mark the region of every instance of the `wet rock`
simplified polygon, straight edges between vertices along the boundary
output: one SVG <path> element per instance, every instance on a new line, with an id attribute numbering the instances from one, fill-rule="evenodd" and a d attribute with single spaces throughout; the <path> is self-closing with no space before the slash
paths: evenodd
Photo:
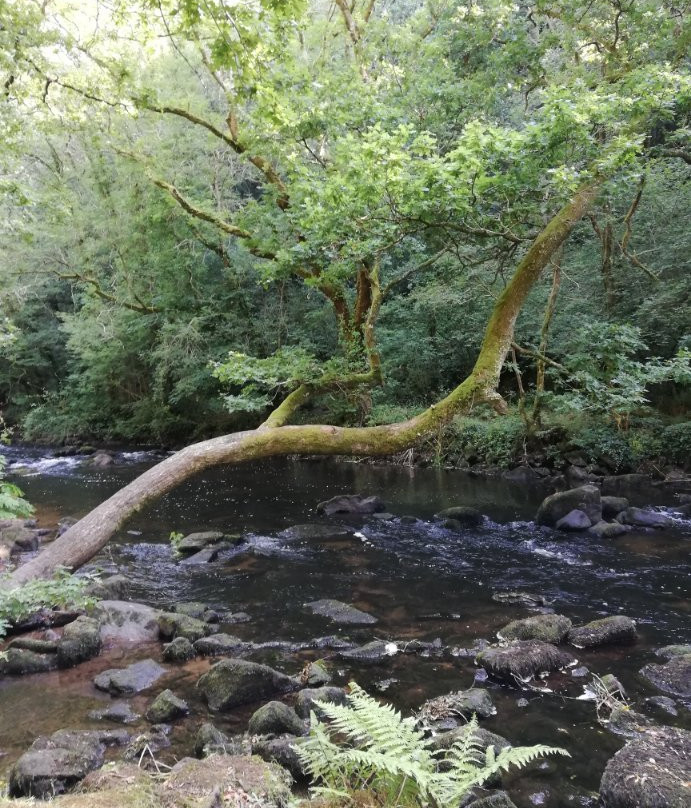
<path id="1" fill-rule="evenodd" d="M 162 640 L 170 640 L 179 637 L 183 637 L 194 643 L 195 641 L 214 633 L 219 629 L 215 626 L 186 615 L 170 612 L 160 613 L 158 619 L 159 635 Z"/>
<path id="2" fill-rule="evenodd" d="M 146 715 L 147 720 L 154 724 L 168 723 L 189 713 L 189 708 L 186 702 L 178 697 L 171 690 L 166 689 L 156 697 L 147 710 Z"/>
<path id="3" fill-rule="evenodd" d="M 305 684 L 312 688 L 320 687 L 326 685 L 330 682 L 332 677 L 322 663 L 318 662 L 310 662 L 305 668 L 301 677 Z"/>
<path id="4" fill-rule="evenodd" d="M 399 649 L 395 643 L 388 643 L 383 641 L 375 640 L 364 645 L 347 650 L 339 651 L 338 655 L 341 659 L 362 664 L 379 664 L 384 662 L 389 658 L 397 653 Z"/>
<path id="5" fill-rule="evenodd" d="M 504 592 L 496 592 L 492 594 L 492 600 L 499 603 L 510 605 L 520 605 L 532 608 L 549 605 L 550 601 L 543 596 L 539 594 L 520 591 L 506 591 Z"/>
<path id="6" fill-rule="evenodd" d="M 174 605 L 171 611 L 201 620 L 208 623 L 218 623 L 220 618 L 217 611 L 211 608 L 207 604 L 200 602 L 188 602 Z"/>
<path id="7" fill-rule="evenodd" d="M 527 485 L 534 484 L 540 481 L 541 476 L 536 470 L 529 466 L 521 465 L 507 471 L 502 472 L 502 477 L 505 479 L 518 484 Z"/>
<path id="8" fill-rule="evenodd" d="M 654 711 L 662 711 L 669 715 L 677 717 L 678 711 L 676 703 L 673 699 L 665 696 L 656 696 L 654 697 L 650 697 L 645 699 L 646 706 Z"/>
<path id="9" fill-rule="evenodd" d="M 252 744 L 252 753 L 265 761 L 277 764 L 287 771 L 295 781 L 302 782 L 309 779 L 300 760 L 297 750 L 301 742 L 300 738 L 290 735 L 273 738 L 264 736 L 256 738 Z"/>
<path id="10" fill-rule="evenodd" d="M 336 623 L 351 625 L 364 625 L 377 623 L 377 619 L 371 615 L 348 604 L 332 599 L 324 599 L 304 604 L 314 614 L 326 617 Z"/>
<path id="11" fill-rule="evenodd" d="M 512 683 L 528 681 L 536 676 L 573 666 L 576 662 L 575 658 L 570 654 L 550 644 L 538 641 L 516 641 L 505 647 L 494 647 L 483 650 L 476 656 L 476 663 L 482 665 L 493 678 Z"/>
<path id="12" fill-rule="evenodd" d="M 23 520 L 11 520 L 9 519 L 0 521 L 0 548 L 3 546 L 10 555 L 21 552 L 38 550 L 39 545 L 39 537 L 37 531 L 31 528 L 26 526 Z"/>
<path id="13" fill-rule="evenodd" d="M 307 647 L 314 649 L 321 650 L 327 649 L 334 650 L 345 650 L 354 648 L 355 644 L 346 638 L 335 635 L 329 635 L 324 637 L 315 638 L 310 641 Z"/>
<path id="14" fill-rule="evenodd" d="M 649 731 L 629 742 L 608 761 L 600 785 L 600 797 L 603 808 L 687 808 L 691 801 L 691 733 L 684 730 L 667 727 Z"/>
<path id="15" fill-rule="evenodd" d="M 583 648 L 614 644 L 627 644 L 635 641 L 637 636 L 635 623 L 631 618 L 621 615 L 617 615 L 596 620 L 582 626 L 570 629 L 567 637 L 568 642 L 578 648 Z"/>
<path id="16" fill-rule="evenodd" d="M 669 660 L 677 656 L 683 656 L 691 654 L 691 644 L 672 644 L 655 650 L 655 655 L 665 660 Z"/>
<path id="17" fill-rule="evenodd" d="M 142 716 L 134 712 L 130 704 L 124 701 L 118 701 L 110 704 L 104 708 L 92 711 L 88 714 L 90 719 L 99 720 L 106 720 L 127 725 L 128 724 L 136 723 Z"/>
<path id="18" fill-rule="evenodd" d="M 648 664 L 641 669 L 640 674 L 660 690 L 674 696 L 691 697 L 691 654 L 680 656 L 674 656 L 664 664 Z"/>
<path id="19" fill-rule="evenodd" d="M 571 669 L 570 673 L 571 673 L 572 678 L 584 678 L 588 676 L 590 672 L 586 666 L 579 666 L 579 667 Z"/>
<path id="20" fill-rule="evenodd" d="M 555 528 L 559 530 L 566 531 L 581 531 L 591 527 L 591 520 L 584 511 L 576 509 L 571 511 L 556 522 Z"/>
<path id="21" fill-rule="evenodd" d="M 228 736 L 217 728 L 211 722 L 206 722 L 201 725 L 196 734 L 194 740 L 194 753 L 199 758 L 205 757 L 212 754 L 223 753 L 233 745 Z"/>
<path id="22" fill-rule="evenodd" d="M 346 691 L 342 688 L 331 686 L 326 686 L 317 688 L 308 688 L 301 690 L 297 697 L 295 705 L 295 711 L 300 718 L 308 719 L 312 710 L 319 716 L 319 707 L 314 703 L 318 701 L 342 705 L 346 705 Z"/>
<path id="23" fill-rule="evenodd" d="M 448 750 L 458 741 L 463 741 L 468 737 L 469 731 L 469 727 L 467 724 L 451 730 L 441 732 L 433 738 L 431 746 L 433 750 Z M 511 744 L 508 740 L 501 736 L 478 726 L 473 734 L 473 739 L 476 744 L 485 751 L 490 745 L 494 747 L 496 753 L 503 749 L 511 748 Z"/>
<path id="24" fill-rule="evenodd" d="M 248 724 L 248 732 L 252 735 L 279 735 L 288 734 L 298 736 L 304 735 L 306 730 L 305 724 L 297 715 L 295 711 L 282 702 L 272 701 L 259 708 L 251 717 Z"/>
<path id="25" fill-rule="evenodd" d="M 32 637 L 18 637 L 12 639 L 8 644 L 8 648 L 22 649 L 32 651 L 39 654 L 57 654 L 58 640 L 41 639 Z"/>
<path id="26" fill-rule="evenodd" d="M 186 662 L 196 656 L 196 650 L 187 638 L 183 637 L 178 637 L 163 646 L 162 656 L 164 661 L 173 662 Z"/>
<path id="27" fill-rule="evenodd" d="M 201 565 L 213 562 L 218 558 L 219 552 L 219 547 L 208 547 L 181 560 L 179 565 L 188 566 Z"/>
<path id="28" fill-rule="evenodd" d="M 456 521 L 463 527 L 476 527 L 481 525 L 484 521 L 484 517 L 481 512 L 474 508 L 462 506 L 448 507 L 435 515 L 435 519 L 451 519 Z"/>
<path id="29" fill-rule="evenodd" d="M 632 473 L 620 475 L 607 476 L 602 480 L 601 491 L 602 495 L 611 496 L 621 496 L 634 489 L 650 485 L 650 477 L 644 474 Z"/>
<path id="30" fill-rule="evenodd" d="M 328 540 L 340 540 L 350 538 L 355 532 L 353 528 L 346 526 L 315 524 L 307 523 L 309 524 L 296 525 L 288 528 L 282 531 L 277 535 L 281 538 L 291 540 L 309 541 Z"/>
<path id="31" fill-rule="evenodd" d="M 553 614 L 543 614 L 513 621 L 496 633 L 499 640 L 539 640 L 550 643 L 557 644 L 563 640 L 572 625 L 571 620 L 563 615 Z"/>
<path id="32" fill-rule="evenodd" d="M 451 693 L 426 701 L 418 713 L 418 721 L 424 726 L 437 730 L 449 730 L 463 724 L 475 714 L 480 718 L 488 718 L 496 714 L 496 709 L 487 690 L 480 688 L 471 688 L 466 690 Z"/>
<path id="33" fill-rule="evenodd" d="M 589 533 L 600 539 L 609 538 L 614 538 L 630 531 L 630 526 L 616 522 L 609 522 L 602 520 L 591 527 Z"/>
<path id="34" fill-rule="evenodd" d="M 98 450 L 85 461 L 87 465 L 97 468 L 104 468 L 112 465 L 116 462 L 112 454 L 102 450 Z"/>
<path id="35" fill-rule="evenodd" d="M 602 518 L 602 512 L 599 489 L 593 485 L 586 485 L 571 489 L 553 494 L 544 499 L 540 506 L 536 515 L 536 524 L 555 527 L 558 521 L 574 510 L 579 510 L 585 513 L 592 524 L 599 522 Z"/>
<path id="36" fill-rule="evenodd" d="M 372 514 L 372 517 L 380 521 L 392 521 L 396 519 L 395 515 L 389 512 L 383 511 L 385 512 L 380 512 Z"/>
<path id="37" fill-rule="evenodd" d="M 233 655 L 248 647 L 247 643 L 237 637 L 223 633 L 219 633 L 211 636 L 202 638 L 194 642 L 193 646 L 195 653 L 206 656 L 210 656 Z"/>
<path id="38" fill-rule="evenodd" d="M 101 639 L 100 622 L 96 619 L 80 615 L 76 620 L 68 624 L 64 629 L 63 634 L 58 643 L 57 656 L 59 666 L 65 668 L 72 667 L 96 656 L 100 653 L 102 643 Z"/>
<path id="39" fill-rule="evenodd" d="M 5 653 L 5 659 L 0 661 L 0 672 L 12 675 L 22 675 L 45 672 L 57 669 L 58 666 L 57 653 L 38 653 L 32 650 L 13 647 L 9 647 Z"/>
<path id="40" fill-rule="evenodd" d="M 223 623 L 236 624 L 243 623 L 251 621 L 251 616 L 245 612 L 238 612 L 234 613 L 227 613 L 223 615 Z"/>
<path id="41" fill-rule="evenodd" d="M 124 760 L 137 762 L 139 766 L 148 765 L 152 765 L 151 757 L 163 749 L 170 747 L 171 743 L 169 738 L 170 726 L 164 724 L 160 724 L 152 727 L 151 729 L 136 736 L 131 740 L 126 749 L 123 756 Z"/>
<path id="42" fill-rule="evenodd" d="M 128 586 L 128 582 L 125 576 L 118 574 L 108 576 L 92 581 L 88 586 L 87 591 L 89 595 L 99 600 L 108 601 L 121 599 Z"/>
<path id="43" fill-rule="evenodd" d="M 669 515 L 653 511 L 633 507 L 629 507 L 618 516 L 618 520 L 623 524 L 654 528 L 663 528 L 672 525 L 674 521 Z"/>
<path id="44" fill-rule="evenodd" d="M 323 514 L 327 516 L 331 516 L 337 514 L 370 514 L 386 510 L 385 504 L 379 497 L 375 496 L 364 497 L 360 495 L 340 495 L 332 498 L 317 505 L 317 513 Z"/>
<path id="45" fill-rule="evenodd" d="M 181 555 L 191 555 L 205 549 L 209 545 L 222 541 L 225 537 L 225 533 L 218 531 L 206 531 L 204 532 L 197 532 L 189 534 L 183 538 L 177 543 L 175 548 L 177 553 Z"/>
<path id="46" fill-rule="evenodd" d="M 124 669 L 109 669 L 97 675 L 93 680 L 96 687 L 101 690 L 109 692 L 113 695 L 124 695 L 137 693 L 150 687 L 162 676 L 166 673 L 166 669 L 150 658 L 142 661 L 134 663 Z"/>
<path id="47" fill-rule="evenodd" d="M 589 481 L 589 475 L 586 469 L 580 466 L 575 464 L 567 467 L 565 474 L 566 481 L 571 488 L 577 487 Z"/>
<path id="48" fill-rule="evenodd" d="M 497 791 L 489 795 L 475 800 L 467 804 L 466 808 L 516 808 L 515 804 L 510 798 L 508 794 L 504 791 Z"/>
<path id="49" fill-rule="evenodd" d="M 624 697 L 626 697 L 626 692 L 623 686 L 617 677 L 615 677 L 612 673 L 608 673 L 601 677 L 600 681 L 609 694 L 619 694 Z"/>
<path id="50" fill-rule="evenodd" d="M 149 606 L 140 603 L 117 600 L 102 600 L 97 604 L 95 613 L 101 622 L 101 637 L 106 642 L 129 643 L 141 643 L 155 641 L 158 637 L 158 611 Z"/>
<path id="51" fill-rule="evenodd" d="M 627 737 L 633 737 L 648 731 L 652 728 L 658 726 L 656 722 L 650 718 L 639 713 L 623 705 L 617 705 L 611 712 L 609 719 L 603 724 L 606 728 L 615 734 Z"/>
<path id="52" fill-rule="evenodd" d="M 66 516 L 59 520 L 57 524 L 57 530 L 56 537 L 59 537 L 65 533 L 69 529 L 79 521 L 79 519 L 75 517 Z"/>
<path id="53" fill-rule="evenodd" d="M 276 694 L 289 692 L 299 687 L 295 680 L 267 666 L 240 659 L 224 659 L 216 664 L 198 680 L 197 684 L 212 711 L 216 712 L 230 709 L 243 704 L 251 703 Z"/>
<path id="54" fill-rule="evenodd" d="M 614 518 L 620 513 L 629 507 L 629 500 L 624 497 L 602 495 L 601 497 L 602 513 L 603 519 L 610 519 Z"/>

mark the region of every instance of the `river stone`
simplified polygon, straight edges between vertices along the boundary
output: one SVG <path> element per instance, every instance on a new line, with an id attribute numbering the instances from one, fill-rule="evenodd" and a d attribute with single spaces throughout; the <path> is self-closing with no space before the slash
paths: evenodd
<path id="1" fill-rule="evenodd" d="M 147 710 L 146 715 L 147 720 L 153 724 L 167 723 L 188 714 L 189 708 L 186 702 L 178 697 L 171 690 L 166 689 L 156 697 Z"/>
<path id="2" fill-rule="evenodd" d="M 579 531 L 588 529 L 592 524 L 591 520 L 583 510 L 574 509 L 558 520 L 555 525 L 555 529 L 566 531 Z"/>
<path id="3" fill-rule="evenodd" d="M 650 478 L 647 474 L 632 473 L 628 474 L 609 476 L 605 476 L 602 482 L 601 489 L 602 494 L 608 496 L 619 496 L 633 489 L 650 485 Z"/>
<path id="4" fill-rule="evenodd" d="M 158 752 L 171 746 L 171 742 L 169 738 L 171 727 L 166 724 L 159 724 L 151 727 L 148 731 L 137 734 L 128 745 L 124 752 L 123 756 L 124 760 L 135 761 L 142 766 L 151 766 L 153 762 L 151 756 L 157 754 Z"/>
<path id="5" fill-rule="evenodd" d="M 116 574 L 97 579 L 91 582 L 87 588 L 87 593 L 100 601 L 116 601 L 120 599 L 127 590 L 129 582 L 125 576 L 120 574 Z"/>
<path id="6" fill-rule="evenodd" d="M 216 547 L 208 547 L 193 554 L 188 556 L 180 561 L 179 564 L 185 566 L 190 566 L 207 564 L 217 560 L 219 553 L 219 547 L 215 546 Z"/>
<path id="7" fill-rule="evenodd" d="M 601 497 L 602 513 L 603 519 L 615 518 L 620 513 L 629 507 L 629 500 L 624 497 L 602 495 Z"/>
<path id="8" fill-rule="evenodd" d="M 645 701 L 646 705 L 654 711 L 662 710 L 669 715 L 674 716 L 678 716 L 678 711 L 676 703 L 673 699 L 665 696 L 655 696 L 653 697 L 648 697 Z"/>
<path id="9" fill-rule="evenodd" d="M 142 717 L 134 712 L 130 704 L 125 701 L 116 701 L 101 709 L 91 711 L 88 715 L 92 720 L 108 720 L 116 723 L 127 724 L 135 723 Z"/>
<path id="10" fill-rule="evenodd" d="M 108 467 L 114 464 L 115 460 L 111 454 L 103 450 L 98 450 L 85 461 L 86 465 L 92 466 L 98 468 L 103 468 Z"/>
<path id="11" fill-rule="evenodd" d="M 492 600 L 499 603 L 511 605 L 519 605 L 532 608 L 550 605 L 551 601 L 547 600 L 543 595 L 519 591 L 506 591 L 504 592 L 496 592 L 492 594 Z"/>
<path id="12" fill-rule="evenodd" d="M 194 739 L 194 753 L 199 759 L 215 753 L 224 753 L 233 745 L 228 736 L 217 728 L 211 722 L 205 722 L 199 727 Z"/>
<path id="13" fill-rule="evenodd" d="M 515 804 L 510 798 L 508 794 L 504 791 L 497 791 L 489 795 L 475 800 L 474 800 L 466 805 L 465 808 L 516 808 Z"/>
<path id="14" fill-rule="evenodd" d="M 148 688 L 166 673 L 166 669 L 152 659 L 148 659 L 134 663 L 124 669 L 109 669 L 97 675 L 93 680 L 96 687 L 101 690 L 109 692 L 113 695 L 124 695 L 137 693 Z"/>
<path id="15" fill-rule="evenodd" d="M 627 737 L 634 737 L 650 730 L 658 726 L 654 720 L 635 711 L 623 705 L 616 705 L 612 711 L 608 719 L 604 724 L 606 728 L 615 734 Z"/>
<path id="16" fill-rule="evenodd" d="M 314 688 L 326 685 L 331 681 L 332 677 L 323 664 L 318 661 L 311 662 L 306 666 L 301 675 L 302 680 L 310 687 Z"/>
<path id="17" fill-rule="evenodd" d="M 219 622 L 219 616 L 218 612 L 210 607 L 206 604 L 201 602 L 178 603 L 172 607 L 171 611 L 201 620 L 208 623 L 215 623 Z"/>
<path id="18" fill-rule="evenodd" d="M 447 750 L 451 748 L 456 741 L 464 741 L 468 736 L 470 727 L 466 724 L 447 731 L 441 732 L 433 737 L 431 744 L 431 748 L 436 751 Z M 501 736 L 478 726 L 473 733 L 473 740 L 481 749 L 485 750 L 490 746 L 494 746 L 496 753 L 507 748 L 511 748 L 512 744 L 508 740 Z"/>
<path id="19" fill-rule="evenodd" d="M 687 698 L 691 696 L 691 653 L 681 656 L 674 656 L 664 664 L 658 664 L 650 663 L 641 669 L 640 674 L 657 688 L 668 694 Z"/>
<path id="20" fill-rule="evenodd" d="M 189 534 L 183 538 L 176 544 L 175 549 L 180 554 L 193 554 L 206 548 L 209 544 L 213 544 L 222 540 L 225 538 L 225 533 L 218 531 L 206 531 L 204 532 L 197 532 Z"/>
<path id="21" fill-rule="evenodd" d="M 209 656 L 232 655 L 248 647 L 246 642 L 237 637 L 223 633 L 219 633 L 211 636 L 202 638 L 194 642 L 193 647 L 195 652 L 201 655 Z"/>
<path id="22" fill-rule="evenodd" d="M 463 528 L 472 527 L 478 527 L 483 523 L 484 518 L 481 512 L 475 508 L 462 506 L 455 506 L 444 509 L 435 515 L 435 519 L 452 519 L 459 523 Z"/>
<path id="23" fill-rule="evenodd" d="M 248 723 L 248 731 L 250 735 L 275 735 L 289 734 L 299 736 L 304 735 L 306 730 L 305 724 L 297 715 L 295 711 L 280 701 L 271 701 L 254 712 Z"/>
<path id="24" fill-rule="evenodd" d="M 323 599 L 317 601 L 306 603 L 305 607 L 310 610 L 314 614 L 326 617 L 336 623 L 350 625 L 360 625 L 373 624 L 377 623 L 377 619 L 371 615 L 353 606 L 334 599 Z"/>
<path id="25" fill-rule="evenodd" d="M 32 651 L 39 654 L 53 654 L 57 653 L 58 644 L 57 640 L 41 639 L 30 637 L 18 637 L 12 639 L 8 644 L 8 648 L 22 649 Z"/>
<path id="26" fill-rule="evenodd" d="M 558 521 L 574 510 L 579 510 L 584 512 L 593 525 L 602 519 L 602 512 L 599 489 L 593 485 L 582 486 L 553 494 L 544 499 L 537 512 L 535 520 L 537 524 L 555 527 Z"/>
<path id="27" fill-rule="evenodd" d="M 169 640 L 179 637 L 184 637 L 193 643 L 200 639 L 218 631 L 218 627 L 186 615 L 170 612 L 159 613 L 158 619 L 159 635 L 162 640 Z"/>
<path id="28" fill-rule="evenodd" d="M 158 637 L 158 612 L 151 607 L 140 603 L 118 600 L 102 600 L 97 604 L 95 613 L 101 622 L 101 636 L 104 641 L 130 643 L 142 643 L 155 641 Z"/>
<path id="29" fill-rule="evenodd" d="M 58 665 L 57 655 L 54 653 L 39 653 L 26 649 L 11 647 L 5 652 L 5 659 L 0 661 L 0 671 L 12 675 L 23 675 L 51 671 L 57 669 Z"/>
<path id="30" fill-rule="evenodd" d="M 674 524 L 674 520 L 669 515 L 649 510 L 632 507 L 631 506 L 618 515 L 618 520 L 624 524 L 654 528 L 663 528 Z"/>
<path id="31" fill-rule="evenodd" d="M 479 718 L 488 718 L 496 714 L 496 709 L 488 692 L 480 688 L 472 688 L 462 691 L 454 692 L 426 701 L 418 713 L 418 719 L 422 724 L 435 730 L 449 730 L 463 724 L 475 714 Z"/>
<path id="32" fill-rule="evenodd" d="M 603 808 L 687 808 L 691 803 L 691 733 L 681 729 L 663 727 L 646 733 L 630 741 L 608 761 L 600 783 L 600 798 Z"/>
<path id="33" fill-rule="evenodd" d="M 476 656 L 476 663 L 483 666 L 491 676 L 497 679 L 513 683 L 518 682 L 526 682 L 539 675 L 573 666 L 576 662 L 575 658 L 570 654 L 548 643 L 537 641 L 515 641 L 506 647 L 493 647 L 485 649 Z"/>
<path id="34" fill-rule="evenodd" d="M 582 626 L 573 628 L 568 633 L 567 638 L 568 642 L 578 648 L 592 647 L 613 644 L 626 644 L 636 641 L 636 623 L 631 618 L 621 615 L 617 615 L 596 620 Z"/>
<path id="35" fill-rule="evenodd" d="M 553 614 L 543 614 L 513 621 L 497 632 L 497 637 L 501 640 L 538 640 L 554 644 L 562 642 L 572 625 L 571 620 L 563 615 Z"/>
<path id="36" fill-rule="evenodd" d="M 341 705 L 345 705 L 347 702 L 345 689 L 333 686 L 326 686 L 317 688 L 308 688 L 301 690 L 297 697 L 295 705 L 295 711 L 300 718 L 309 719 L 312 710 L 318 715 L 320 715 L 319 707 L 315 703 L 316 701 Z"/>
<path id="37" fill-rule="evenodd" d="M 614 538 L 618 536 L 629 532 L 631 528 L 627 525 L 622 524 L 619 522 L 609 522 L 602 520 L 590 528 L 589 533 L 600 539 L 607 538 Z"/>
<path id="38" fill-rule="evenodd" d="M 278 534 L 279 538 L 304 541 L 317 540 L 340 540 L 350 538 L 355 532 L 353 528 L 347 526 L 314 524 L 309 523 L 289 527 Z"/>
<path id="39" fill-rule="evenodd" d="M 171 662 L 184 662 L 188 661 L 196 656 L 195 649 L 188 639 L 184 637 L 178 637 L 163 646 L 162 656 L 164 661 Z"/>
<path id="40" fill-rule="evenodd" d="M 59 666 L 65 668 L 72 667 L 96 656 L 100 653 L 102 643 L 99 620 L 82 615 L 65 627 L 61 638 L 58 643 L 57 656 Z"/>
<path id="41" fill-rule="evenodd" d="M 677 656 L 683 656 L 691 654 L 691 644 L 672 644 L 655 650 L 655 655 L 665 660 L 668 660 Z"/>
<path id="42" fill-rule="evenodd" d="M 303 782 L 309 779 L 308 775 L 304 768 L 297 751 L 302 739 L 292 735 L 285 735 L 276 738 L 261 736 L 252 741 L 252 754 L 261 758 L 265 761 L 277 764 L 286 770 L 296 782 Z"/>
<path id="43" fill-rule="evenodd" d="M 300 687 L 294 679 L 268 666 L 240 659 L 223 659 L 211 667 L 209 671 L 201 676 L 197 683 L 207 702 L 210 710 L 214 712 L 229 710 L 237 706 L 257 701 L 274 694 L 290 692 Z"/>
<path id="44" fill-rule="evenodd" d="M 375 640 L 364 645 L 350 649 L 338 651 L 337 655 L 344 660 L 361 664 L 378 664 L 384 662 L 390 657 L 395 655 L 399 650 L 396 643 L 389 643 L 379 640 Z"/>
<path id="45" fill-rule="evenodd" d="M 341 495 L 322 502 L 317 505 L 317 513 L 329 516 L 337 514 L 370 514 L 387 510 L 384 503 L 378 496 L 364 497 L 360 495 Z"/>

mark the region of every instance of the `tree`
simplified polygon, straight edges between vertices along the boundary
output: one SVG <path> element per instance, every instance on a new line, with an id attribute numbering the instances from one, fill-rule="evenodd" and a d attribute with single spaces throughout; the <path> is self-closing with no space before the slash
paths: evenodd
<path id="1" fill-rule="evenodd" d="M 189 216 L 201 239 L 225 238 L 224 249 L 250 260 L 266 285 L 289 278 L 319 292 L 331 305 L 338 328 L 340 350 L 325 364 L 290 347 L 256 362 L 235 353 L 218 373 L 236 386 L 229 397 L 232 407 L 274 404 L 260 428 L 192 445 L 150 470 L 98 508 L 14 576 L 16 582 L 47 573 L 57 562 L 76 567 L 92 555 L 129 515 L 192 474 L 210 465 L 292 453 L 379 455 L 400 451 L 482 401 L 506 409 L 497 387 L 521 308 L 540 276 L 598 196 L 620 182 L 630 183 L 672 143 L 677 146 L 688 116 L 689 80 L 682 67 L 685 17 L 672 4 L 541 0 L 525 7 L 497 0 L 479 3 L 412 3 L 393 20 L 375 3 L 262 2 L 229 6 L 220 1 L 124 0 L 88 30 L 62 41 L 61 59 L 30 60 L 28 71 L 50 101 L 77 117 L 85 108 L 110 117 L 133 114 L 136 123 L 163 118 L 182 122 L 227 153 L 230 174 L 241 166 L 248 184 L 241 191 L 203 179 L 203 166 L 175 166 L 167 176 L 156 142 L 135 127 L 116 128 L 109 144 L 121 158 L 142 166 L 153 185 Z M 379 385 L 383 372 L 376 330 L 382 303 L 398 284 L 450 256 L 461 274 L 475 261 L 488 278 L 516 266 L 494 304 L 473 370 L 450 394 L 409 421 L 374 427 L 286 426 L 297 410 L 323 393 Z M 151 42 L 167 42 L 165 57 L 149 57 Z M 199 82 L 194 96 L 176 97 L 194 81 Z M 168 73 L 185 80 L 165 82 Z"/>

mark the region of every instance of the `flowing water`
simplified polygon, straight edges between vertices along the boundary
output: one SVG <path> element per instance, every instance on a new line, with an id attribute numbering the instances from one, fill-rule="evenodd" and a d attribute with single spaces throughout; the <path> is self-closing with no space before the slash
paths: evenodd
<path id="1" fill-rule="evenodd" d="M 539 593 L 577 624 L 609 614 L 626 614 L 638 621 L 638 643 L 576 652 L 580 663 L 596 674 L 615 673 L 637 709 L 645 711 L 644 698 L 656 693 L 637 673 L 660 645 L 691 641 L 688 555 L 691 524 L 682 522 L 664 531 L 637 530 L 611 541 L 540 529 L 530 521 L 545 491 L 459 472 L 312 460 L 278 460 L 209 471 L 174 491 L 148 511 L 135 517 L 95 561 L 102 569 L 127 575 L 130 598 L 163 608 L 182 601 L 204 601 L 219 609 L 248 612 L 251 621 L 221 629 L 247 640 L 300 642 L 335 632 L 360 643 L 376 638 L 396 641 L 441 639 L 443 655 L 394 655 L 383 665 L 359 668 L 333 660 L 336 684 L 352 679 L 407 711 L 419 708 L 425 699 L 473 685 L 476 669 L 471 658 L 458 651 L 493 636 L 507 622 L 534 613 L 525 608 L 494 603 L 491 593 L 514 588 Z M 550 692 L 525 691 L 487 684 L 499 712 L 482 724 L 519 745 L 540 742 L 567 748 L 572 758 L 551 759 L 505 781 L 518 807 L 592 805 L 606 761 L 625 741 L 597 724 L 593 702 L 578 700 L 584 686 L 567 674 L 549 678 Z M 113 650 L 75 669 L 0 681 L 0 775 L 38 734 L 66 727 L 93 727 L 86 714 L 109 699 L 91 686 L 94 673 L 148 656 L 160 657 L 160 646 Z M 78 458 L 50 458 L 38 451 L 11 450 L 12 470 L 36 507 L 40 525 L 51 525 L 64 516 L 81 516 L 153 462 L 151 456 L 135 453 L 121 455 L 115 467 L 91 469 Z M 337 539 L 285 540 L 279 532 L 295 524 L 339 522 L 316 517 L 316 504 L 332 495 L 357 492 L 380 495 L 396 518 L 387 522 L 368 517 L 344 519 L 357 532 Z M 215 564 L 183 567 L 174 560 L 168 539 L 170 531 L 184 532 L 218 530 L 245 535 L 247 542 Z M 189 752 L 189 735 L 208 714 L 193 685 L 210 661 L 199 660 L 177 667 L 156 689 L 169 686 L 189 700 L 192 716 L 175 726 L 172 749 L 160 754 L 164 762 Z M 304 602 L 336 597 L 378 617 L 374 627 L 340 628 L 304 610 Z M 487 516 L 483 526 L 455 533 L 432 523 L 433 513 L 452 505 L 471 505 Z M 254 657 L 294 674 L 321 652 L 273 650 Z M 220 728 L 233 732 L 243 732 L 252 707 L 212 718 Z M 674 499 L 653 488 L 636 493 L 634 504 L 672 505 Z M 679 717 L 665 716 L 665 722 L 691 727 L 689 706 L 679 705 Z M 146 708 L 150 694 L 134 698 L 134 707 Z"/>

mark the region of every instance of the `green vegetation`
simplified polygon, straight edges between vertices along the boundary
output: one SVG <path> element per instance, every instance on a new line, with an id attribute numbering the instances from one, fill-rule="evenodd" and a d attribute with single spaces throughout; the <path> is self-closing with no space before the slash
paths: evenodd
<path id="1" fill-rule="evenodd" d="M 478 724 L 474 716 L 468 725 L 468 731 L 447 750 L 435 751 L 433 739 L 416 726 L 415 717 L 404 718 L 391 705 L 382 705 L 352 682 L 346 706 L 317 702 L 319 710 L 328 720 L 321 719 L 312 713 L 310 737 L 298 746 L 298 755 L 314 783 L 313 793 L 328 798 L 334 806 L 366 804 L 404 808 L 408 806 L 430 806 L 437 808 L 459 804 L 472 788 L 483 785 L 494 775 L 515 766 L 524 766 L 537 758 L 550 754 L 568 754 L 563 750 L 540 745 L 529 747 L 511 747 L 497 751 L 493 746 L 481 749 L 475 734 Z M 369 795 L 370 802 L 363 804 L 363 794 Z"/>

